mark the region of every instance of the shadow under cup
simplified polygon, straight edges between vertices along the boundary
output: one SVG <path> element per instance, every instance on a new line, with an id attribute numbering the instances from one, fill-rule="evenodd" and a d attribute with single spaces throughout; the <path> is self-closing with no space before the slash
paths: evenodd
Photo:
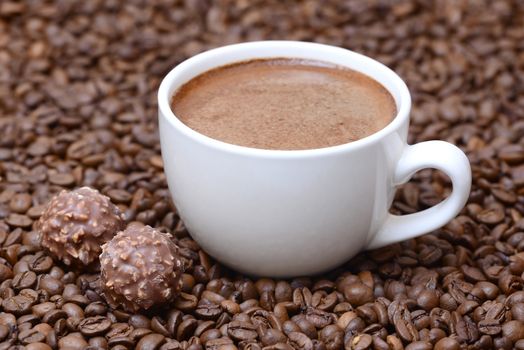
<path id="1" fill-rule="evenodd" d="M 190 58 L 173 69 L 163 80 L 158 93 L 160 137 L 165 170 L 170 191 L 178 211 L 192 236 L 210 255 L 236 270 L 250 274 L 283 277 L 316 274 L 336 267 L 373 243 L 376 234 L 386 221 L 397 182 L 395 168 L 405 149 L 407 137 L 411 99 L 406 85 L 392 70 L 368 57 L 340 48 L 313 43 L 278 41 L 266 41 L 232 45 L 208 51 Z M 398 114 L 386 127 L 371 135 L 350 143 L 326 148 L 290 151 L 256 149 L 225 143 L 208 137 L 189 128 L 176 117 L 170 107 L 171 98 L 178 88 L 193 78 L 211 69 L 236 62 L 277 57 L 323 61 L 349 68 L 365 74 L 382 84 L 395 99 Z M 405 237 L 392 237 L 392 242 Z"/>

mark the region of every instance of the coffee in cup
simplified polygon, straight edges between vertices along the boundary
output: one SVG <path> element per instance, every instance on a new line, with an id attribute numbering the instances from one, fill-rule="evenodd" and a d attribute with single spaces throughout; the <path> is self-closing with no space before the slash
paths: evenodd
<path id="1" fill-rule="evenodd" d="M 265 149 L 290 150 L 313 149 L 345 144 L 368 136 L 383 128 L 392 121 L 397 112 L 394 99 L 384 86 L 367 75 L 348 68 L 321 61 L 283 58 L 273 58 L 246 61 L 215 68 L 194 78 L 180 88 L 173 96 L 171 106 L 177 117 L 189 127 L 202 134 L 221 141 L 243 146 Z"/>

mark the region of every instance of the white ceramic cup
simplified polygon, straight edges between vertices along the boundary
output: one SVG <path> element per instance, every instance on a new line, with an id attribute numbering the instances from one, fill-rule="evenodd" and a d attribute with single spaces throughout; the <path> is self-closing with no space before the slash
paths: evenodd
<path id="1" fill-rule="evenodd" d="M 169 187 L 178 211 L 191 235 L 210 255 L 236 270 L 250 274 L 283 277 L 315 274 L 338 266 L 362 250 L 376 248 L 423 234 L 443 226 L 461 210 L 468 198 L 471 182 L 471 172 L 468 159 L 458 147 L 444 141 L 430 141 L 408 146 L 407 138 L 411 100 L 407 87 L 398 75 L 382 64 L 366 56 L 341 48 L 313 43 L 286 41 L 262 41 L 237 44 L 218 48 L 197 55 L 176 66 L 162 81 L 158 93 L 160 138 L 165 170 Z M 170 107 L 171 96 L 182 85 L 198 75 L 216 67 L 241 61 L 275 57 L 286 57 L 326 61 L 364 73 L 381 83 L 394 97 L 399 112 L 391 123 L 376 133 L 351 143 L 319 149 L 286 151 L 256 149 L 225 143 L 196 132 L 177 119 Z M 446 173 L 452 181 L 453 190 L 449 197 L 435 206 L 417 213 L 399 216 L 388 213 L 397 186 L 408 181 L 415 172 L 425 168 L 436 168 Z"/>

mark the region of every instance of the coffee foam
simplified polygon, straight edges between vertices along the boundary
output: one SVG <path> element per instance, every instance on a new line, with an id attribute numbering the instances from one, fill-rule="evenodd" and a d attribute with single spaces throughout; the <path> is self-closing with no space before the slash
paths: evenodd
<path id="1" fill-rule="evenodd" d="M 196 77 L 180 88 L 172 98 L 172 107 L 176 116 L 189 127 L 209 137 L 233 144 L 262 149 L 295 150 L 320 148 L 343 144 L 363 138 L 385 127 L 396 115 L 396 107 L 393 98 L 385 88 L 373 79 L 359 72 L 322 62 L 291 59 L 269 59 L 243 62 L 214 69 Z"/>

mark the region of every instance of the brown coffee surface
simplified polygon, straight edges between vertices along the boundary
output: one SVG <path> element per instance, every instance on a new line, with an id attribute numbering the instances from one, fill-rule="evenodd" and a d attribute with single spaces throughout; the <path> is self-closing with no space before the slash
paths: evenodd
<path id="1" fill-rule="evenodd" d="M 396 106 L 392 96 L 381 84 L 369 77 L 356 71 L 317 61 L 278 58 L 274 59 L 248 61 L 217 68 L 196 77 L 181 87 L 172 98 L 172 108 L 176 116 L 189 127 L 205 135 L 225 142 L 254 148 L 286 150 L 315 149 L 343 144 L 363 138 L 384 128 L 396 115 Z"/>

